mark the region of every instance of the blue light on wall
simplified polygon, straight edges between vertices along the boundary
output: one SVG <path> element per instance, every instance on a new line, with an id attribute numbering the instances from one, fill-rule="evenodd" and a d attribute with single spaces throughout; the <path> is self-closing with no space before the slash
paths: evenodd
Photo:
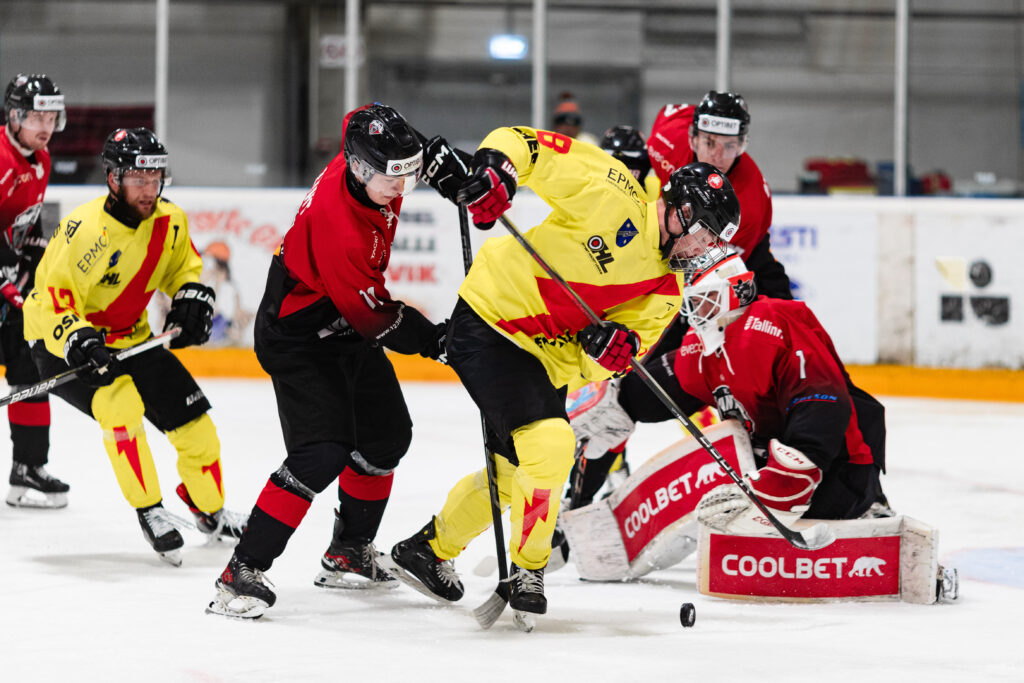
<path id="1" fill-rule="evenodd" d="M 525 36 L 514 34 L 497 34 L 492 36 L 489 42 L 489 52 L 491 57 L 495 59 L 506 60 L 521 60 L 525 58 L 528 50 L 528 42 Z"/>

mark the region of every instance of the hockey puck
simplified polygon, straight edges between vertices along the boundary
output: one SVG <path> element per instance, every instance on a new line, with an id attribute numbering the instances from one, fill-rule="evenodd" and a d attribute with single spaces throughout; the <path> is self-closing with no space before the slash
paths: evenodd
<path id="1" fill-rule="evenodd" d="M 684 628 L 688 628 L 694 626 L 696 617 L 695 606 L 691 603 L 686 602 L 681 605 L 679 616 L 681 624 Z"/>

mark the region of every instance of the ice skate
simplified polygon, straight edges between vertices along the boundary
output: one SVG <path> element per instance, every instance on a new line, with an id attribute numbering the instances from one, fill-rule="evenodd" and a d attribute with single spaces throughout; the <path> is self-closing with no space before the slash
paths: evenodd
<path id="1" fill-rule="evenodd" d="M 9 481 L 11 487 L 6 500 L 7 504 L 14 507 L 59 509 L 67 506 L 67 494 L 70 488 L 67 484 L 49 474 L 43 465 L 33 466 L 15 462 L 12 466 Z"/>
<path id="2" fill-rule="evenodd" d="M 427 542 L 436 535 L 433 517 L 428 524 L 413 536 L 396 544 L 391 551 L 395 575 L 412 588 L 433 599 L 451 603 L 462 598 L 464 594 L 464 589 L 451 560 L 443 560 L 437 557 Z"/>
<path id="3" fill-rule="evenodd" d="M 269 582 L 260 570 L 254 568 L 243 562 L 234 554 L 228 564 L 215 583 L 218 593 L 205 609 L 206 613 L 241 619 L 256 619 L 261 617 L 267 609 L 276 603 L 276 595 L 268 586 Z"/>
<path id="4" fill-rule="evenodd" d="M 137 509 L 138 519 L 144 535 L 147 541 L 159 555 L 162 560 L 174 566 L 180 566 L 182 562 L 180 549 L 184 544 L 183 538 L 173 522 L 173 516 L 169 514 L 160 502 L 152 506 Z"/>
<path id="5" fill-rule="evenodd" d="M 547 602 L 544 593 L 544 568 L 532 570 L 523 568 L 513 563 L 511 567 L 511 573 L 509 578 L 510 588 L 509 605 L 514 611 L 532 614 L 545 614 L 547 609 Z"/>
<path id="6" fill-rule="evenodd" d="M 176 493 L 187 506 L 195 518 L 197 527 L 201 532 L 208 535 L 211 541 L 222 539 L 241 539 L 248 522 L 248 515 L 230 511 L 223 507 L 215 512 L 207 513 L 198 509 L 193 502 L 184 484 L 180 483 L 176 489 Z"/>
<path id="7" fill-rule="evenodd" d="M 863 519 L 876 519 L 893 517 L 897 514 L 891 507 L 884 493 L 880 490 L 875 500 L 868 509 L 861 517 Z"/>
<path id="8" fill-rule="evenodd" d="M 552 547 L 552 551 L 546 568 L 548 572 L 552 572 L 562 568 L 567 564 L 569 558 L 570 552 L 569 544 L 559 518 L 556 521 L 551 543 Z"/>
<path id="9" fill-rule="evenodd" d="M 314 585 L 326 588 L 355 589 L 380 588 L 395 588 L 399 583 L 394 576 L 378 563 L 378 559 L 383 557 L 383 553 L 378 552 L 372 543 L 365 544 L 332 542 L 321 560 L 322 570 L 314 579 Z"/>

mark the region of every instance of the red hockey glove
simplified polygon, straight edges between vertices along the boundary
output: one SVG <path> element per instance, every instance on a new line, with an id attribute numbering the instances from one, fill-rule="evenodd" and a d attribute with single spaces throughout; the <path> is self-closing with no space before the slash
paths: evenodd
<path id="1" fill-rule="evenodd" d="M 9 281 L 5 281 L 0 287 L 0 292 L 9 304 L 18 309 L 22 308 L 24 303 L 24 299 L 18 288 L 14 284 Z"/>
<path id="2" fill-rule="evenodd" d="M 769 457 L 766 466 L 758 470 L 759 479 L 750 483 L 752 489 L 767 507 L 782 511 L 791 511 L 794 507 L 807 505 L 815 488 L 821 480 L 822 472 L 807 456 L 798 450 L 784 445 L 776 439 L 771 439 L 769 446 Z"/>
<path id="3" fill-rule="evenodd" d="M 605 321 L 599 324 L 591 324 L 577 334 L 577 338 L 587 355 L 607 370 L 617 374 L 624 372 L 629 366 L 631 358 L 636 354 L 640 346 L 640 342 L 635 332 L 630 330 L 620 323 Z"/>
<path id="4" fill-rule="evenodd" d="M 516 169 L 506 155 L 494 149 L 484 148 L 477 151 L 472 160 L 473 174 L 458 192 L 458 202 L 466 205 L 476 227 L 483 230 L 489 230 L 501 215 L 511 207 L 511 200 L 517 189 L 518 177 Z"/>

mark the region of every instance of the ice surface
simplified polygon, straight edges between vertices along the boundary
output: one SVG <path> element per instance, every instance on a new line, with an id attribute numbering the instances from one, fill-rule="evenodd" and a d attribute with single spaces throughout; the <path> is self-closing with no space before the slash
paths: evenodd
<path id="1" fill-rule="evenodd" d="M 216 578 L 230 556 L 229 544 L 208 545 L 197 531 L 185 530 L 184 566 L 168 567 L 145 543 L 134 514 L 119 492 L 95 424 L 54 398 L 50 471 L 72 485 L 67 510 L 24 511 L 0 505 L 0 681 L 230 681 L 353 680 L 470 682 L 570 680 L 599 681 L 911 681 L 1024 680 L 1023 630 L 1018 620 L 1024 606 L 1024 459 L 1021 452 L 1024 404 L 887 399 L 889 473 L 884 486 L 894 508 L 940 529 L 940 557 L 961 570 L 961 598 L 957 604 L 928 606 L 893 603 L 790 605 L 751 604 L 706 598 L 696 592 L 693 560 L 628 585 L 579 582 L 572 565 L 546 578 L 550 610 L 528 636 L 515 629 L 508 610 L 490 632 L 481 632 L 470 612 L 494 590 L 497 576 L 477 577 L 472 571 L 495 547 L 490 532 L 473 542 L 456 562 L 468 592 L 457 606 L 440 606 L 406 587 L 383 592 L 323 590 L 311 584 L 331 534 L 335 496 L 330 489 L 318 498 L 285 552 L 268 574 L 278 595 L 278 603 L 258 622 L 242 622 L 203 614 Z M 413 446 L 396 474 L 392 499 L 377 541 L 382 550 L 418 530 L 441 505 L 455 479 L 483 465 L 477 412 L 459 384 L 411 384 L 405 390 L 415 424 Z M 271 385 L 266 381 L 204 380 L 221 440 L 228 508 L 246 512 L 284 455 Z M 167 507 L 179 515 L 188 513 L 172 491 L 179 480 L 172 451 L 164 437 L 147 424 Z M 670 424 L 641 426 L 630 444 L 632 462 L 637 463 L 682 436 L 680 427 Z M 696 604 L 696 626 L 683 630 L 677 614 L 683 601 Z"/>

